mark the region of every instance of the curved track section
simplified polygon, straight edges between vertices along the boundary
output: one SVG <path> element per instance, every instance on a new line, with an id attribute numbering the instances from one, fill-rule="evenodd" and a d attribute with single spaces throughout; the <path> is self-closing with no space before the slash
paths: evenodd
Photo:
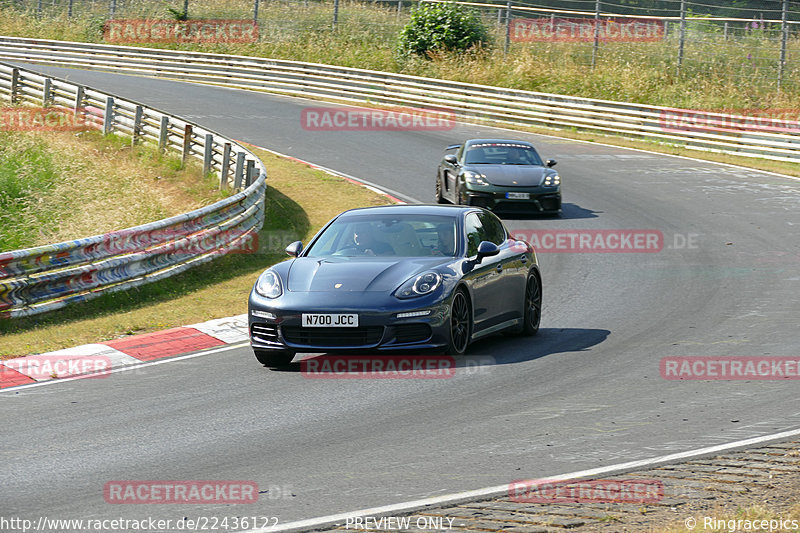
<path id="1" fill-rule="evenodd" d="M 511 136 L 534 141 L 544 157 L 557 159 L 564 180 L 565 216 L 561 219 L 507 220 L 513 229 L 651 229 L 664 233 L 664 250 L 648 254 L 541 253 L 545 302 L 541 334 L 532 340 L 498 336 L 476 343 L 470 353 L 482 365 L 445 380 L 311 380 L 294 371 L 260 369 L 246 346 L 104 378 L 2 393 L 4 515 L 93 517 L 271 515 L 285 522 L 668 454 L 800 427 L 796 381 L 665 381 L 658 374 L 663 356 L 800 355 L 796 324 L 800 311 L 800 182 L 756 171 L 612 147 L 466 125 L 447 132 L 310 132 L 301 128 L 301 111 L 316 102 L 179 83 L 53 68 L 45 70 L 188 117 L 231 136 L 381 184 L 420 201 L 432 201 L 434 171 L 445 145 L 478 136 Z M 257 504 L 245 506 L 111 506 L 103 502 L 102 487 L 109 480 L 213 479 L 254 480 L 263 491 Z"/>

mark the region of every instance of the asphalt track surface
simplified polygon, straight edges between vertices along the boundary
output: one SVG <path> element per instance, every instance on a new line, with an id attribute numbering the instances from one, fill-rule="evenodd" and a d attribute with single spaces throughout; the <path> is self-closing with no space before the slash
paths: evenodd
<path id="1" fill-rule="evenodd" d="M 205 516 L 273 516 L 285 522 L 662 455 L 800 427 L 798 381 L 671 381 L 660 378 L 658 361 L 667 356 L 800 356 L 800 232 L 800 181 L 761 172 L 612 147 L 468 125 L 442 132 L 311 132 L 301 128 L 301 111 L 317 102 L 206 86 L 44 67 L 46 71 L 195 120 L 224 134 L 378 183 L 418 201 L 432 201 L 434 172 L 445 145 L 474 137 L 512 137 L 534 141 L 544 158 L 556 158 L 564 183 L 565 217 L 506 221 L 513 229 L 653 229 L 664 234 L 664 249 L 657 253 L 541 253 L 544 282 L 544 314 L 540 334 L 533 339 L 495 336 L 472 345 L 469 362 L 482 365 L 460 369 L 454 378 L 426 380 L 324 380 L 304 378 L 297 369 L 274 371 L 259 366 L 247 346 L 95 379 L 0 393 L 2 515 L 29 518 L 179 518 Z M 209 480 L 254 480 L 265 493 L 251 506 L 109 505 L 103 499 L 103 484 L 116 480 Z"/>

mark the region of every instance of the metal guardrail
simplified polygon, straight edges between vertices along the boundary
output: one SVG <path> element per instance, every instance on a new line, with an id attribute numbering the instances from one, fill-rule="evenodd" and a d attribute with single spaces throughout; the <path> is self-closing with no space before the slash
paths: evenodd
<path id="1" fill-rule="evenodd" d="M 393 106 L 412 106 L 449 112 L 463 120 L 560 129 L 575 129 L 653 140 L 699 150 L 793 162 L 800 162 L 800 123 L 766 119 L 756 119 L 719 113 L 696 112 L 670 108 L 541 93 L 336 66 L 262 58 L 124 46 L 0 37 L 0 57 L 12 60 L 150 76 L 313 98 Z"/>
<path id="2" fill-rule="evenodd" d="M 125 99 L 59 79 L 40 75 L 27 70 L 0 63 L 0 94 L 13 104 L 35 104 L 69 109 L 81 118 L 81 122 L 101 128 L 105 133 L 118 132 L 132 137 L 132 142 L 148 140 L 158 144 L 161 149 L 177 151 L 185 158 L 194 157 L 204 160 L 204 173 L 219 171 L 221 187 L 232 187 L 238 193 L 206 207 L 148 224 L 81 239 L 21 250 L 0 253 L 0 319 L 31 315 L 61 308 L 71 303 L 88 300 L 103 294 L 130 288 L 170 276 L 234 250 L 251 249 L 255 234 L 263 225 L 266 170 L 259 158 L 235 141 L 188 121 Z"/>

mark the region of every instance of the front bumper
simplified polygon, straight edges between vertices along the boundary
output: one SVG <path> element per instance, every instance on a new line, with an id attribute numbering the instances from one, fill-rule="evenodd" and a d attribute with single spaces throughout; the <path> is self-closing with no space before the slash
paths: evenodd
<path id="1" fill-rule="evenodd" d="M 449 298 L 429 296 L 407 300 L 399 300 L 391 296 L 378 293 L 356 293 L 336 295 L 335 305 L 331 303 L 331 294 L 307 292 L 295 293 L 288 292 L 275 299 L 265 298 L 252 291 L 250 296 L 248 308 L 248 321 L 251 347 L 256 350 L 303 352 L 350 353 L 368 351 L 415 350 L 439 350 L 447 346 L 449 339 Z M 359 327 L 302 327 L 302 313 L 356 313 L 359 317 Z M 431 311 L 425 316 L 397 318 L 397 314 L 416 311 Z"/>
<path id="2" fill-rule="evenodd" d="M 560 188 L 540 188 L 483 187 L 479 188 L 467 187 L 465 192 L 467 204 L 485 208 L 494 211 L 541 214 L 558 214 L 561 210 L 561 195 Z M 516 199 L 508 198 L 508 193 L 526 193 L 530 195 L 529 199 Z"/>

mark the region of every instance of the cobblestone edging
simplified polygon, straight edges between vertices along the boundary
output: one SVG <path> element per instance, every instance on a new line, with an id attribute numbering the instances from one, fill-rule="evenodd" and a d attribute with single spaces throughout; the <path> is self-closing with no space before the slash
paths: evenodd
<path id="1" fill-rule="evenodd" d="M 554 503 L 522 503 L 513 501 L 510 496 L 433 508 L 394 516 L 411 517 L 400 526 L 397 520 L 379 527 L 374 523 L 380 517 L 373 517 L 369 528 L 343 523 L 325 532 L 357 531 L 432 532 L 430 524 L 441 523 L 441 530 L 460 532 L 556 533 L 561 532 L 587 533 L 591 532 L 650 531 L 676 523 L 681 524 L 690 516 L 701 515 L 721 517 L 724 512 L 734 512 L 741 507 L 764 505 L 777 514 L 800 504 L 800 441 L 768 445 L 757 448 L 617 475 L 604 477 L 604 481 L 655 480 L 663 485 L 663 496 L 655 503 L 602 503 L 589 501 Z M 703 531 L 702 523 L 695 529 Z"/>

